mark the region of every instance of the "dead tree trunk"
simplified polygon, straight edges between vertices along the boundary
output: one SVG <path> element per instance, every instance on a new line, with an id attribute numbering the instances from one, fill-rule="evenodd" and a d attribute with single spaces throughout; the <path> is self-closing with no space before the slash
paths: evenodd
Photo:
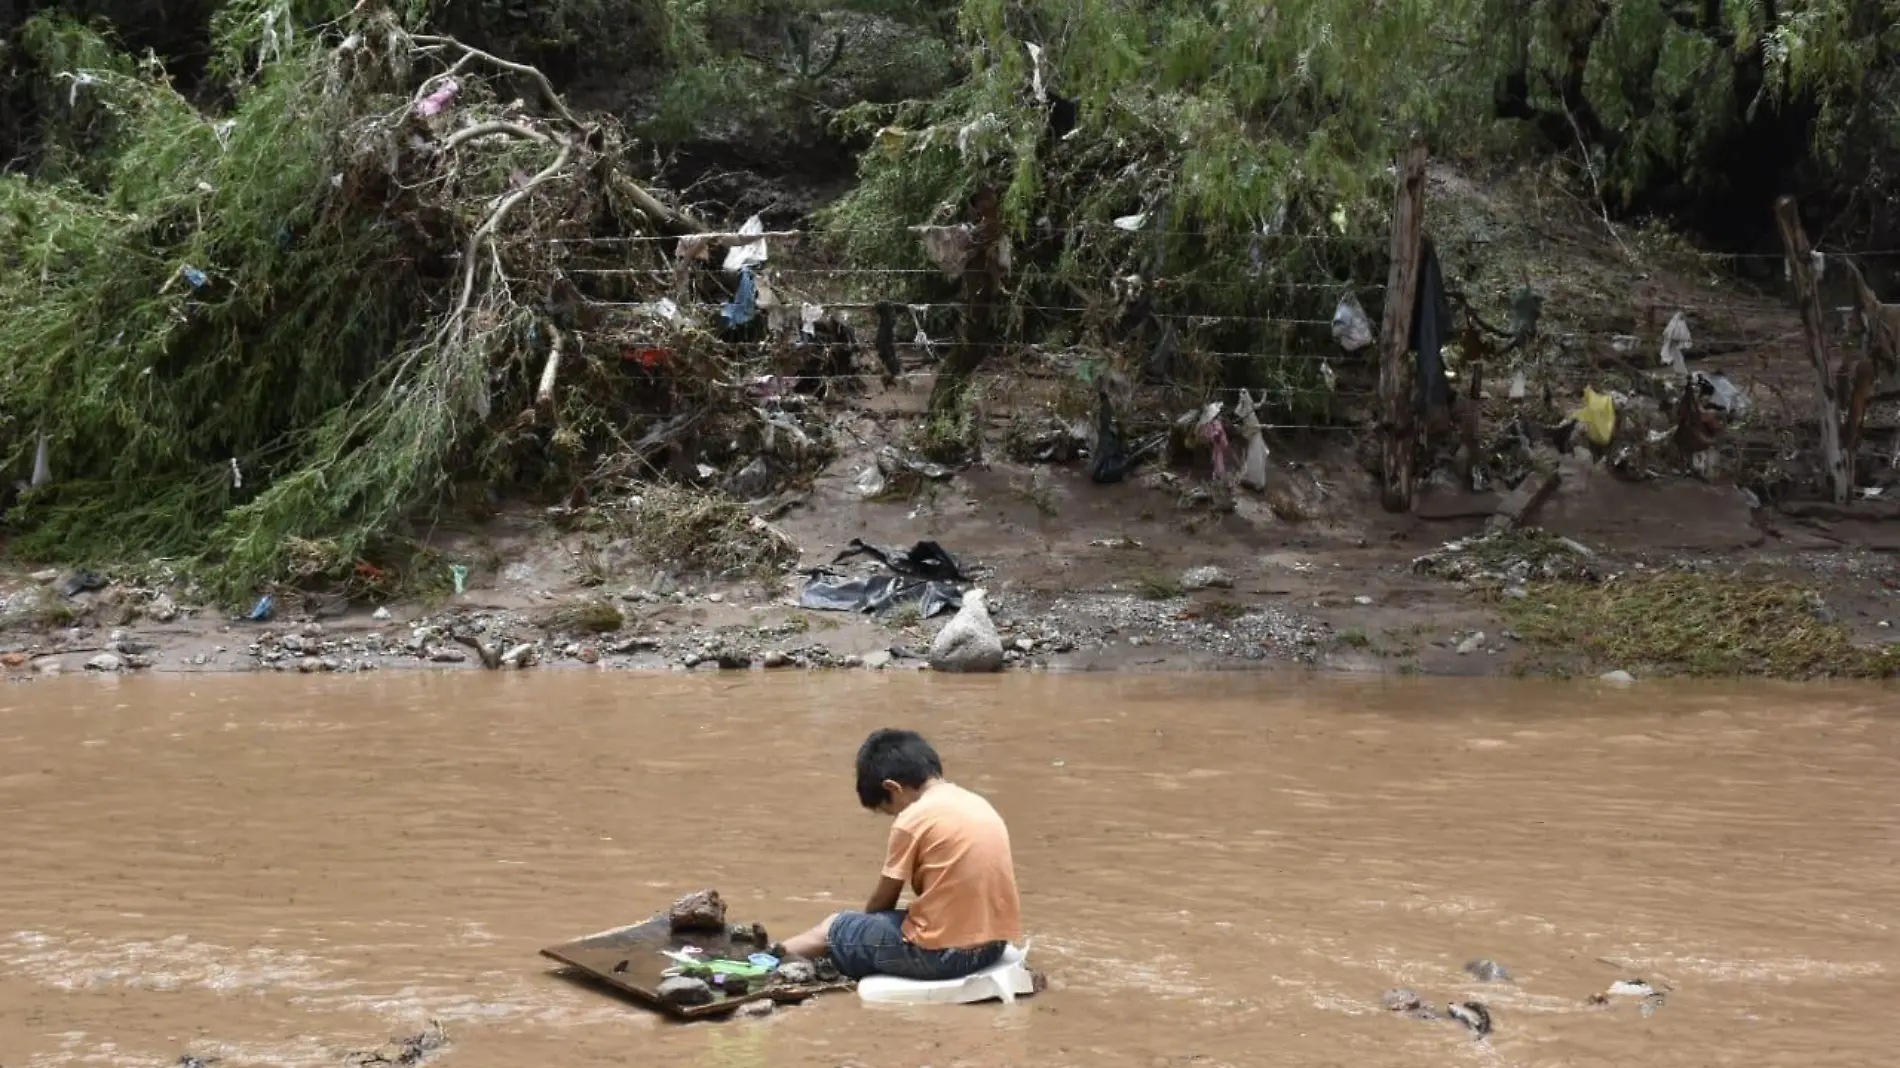
<path id="1" fill-rule="evenodd" d="M 994 188 L 984 187 L 971 198 L 973 238 L 963 273 L 965 305 L 958 344 L 942 361 L 934 383 L 928 409 L 931 421 L 956 417 L 964 403 L 973 375 L 985 364 L 996 348 L 1004 267 L 997 250 L 1001 240 L 1000 199 Z"/>
<path id="2" fill-rule="evenodd" d="M 1414 485 L 1414 464 L 1417 447 L 1414 402 L 1416 379 L 1409 356 L 1417 292 L 1422 229 L 1422 208 L 1428 152 L 1423 142 L 1414 142 L 1400 158 L 1391 232 L 1391 257 L 1380 335 L 1380 379 L 1382 458 L 1382 505 L 1389 512 L 1403 512 L 1411 509 Z"/>
<path id="3" fill-rule="evenodd" d="M 1800 310 L 1808 356 L 1815 373 L 1821 445 L 1832 498 L 1835 504 L 1846 504 L 1854 485 L 1853 458 L 1843 447 L 1842 406 L 1838 376 L 1829 352 L 1824 315 L 1812 262 L 1812 249 L 1798 216 L 1794 198 L 1783 196 L 1776 201 L 1775 214 Z"/>

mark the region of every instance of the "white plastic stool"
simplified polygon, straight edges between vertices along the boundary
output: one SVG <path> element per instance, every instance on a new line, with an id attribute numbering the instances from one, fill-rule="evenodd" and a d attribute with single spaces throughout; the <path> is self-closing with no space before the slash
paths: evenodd
<path id="1" fill-rule="evenodd" d="M 881 975 L 873 975 L 860 980 L 857 987 L 860 998 L 866 1002 L 892 1004 L 969 1004 L 993 1000 L 1013 1003 L 1017 997 L 1035 993 L 1035 977 L 1026 966 L 1026 958 L 1031 942 L 1025 941 L 1024 947 L 1007 946 L 996 963 L 980 971 L 959 979 L 929 981 Z"/>

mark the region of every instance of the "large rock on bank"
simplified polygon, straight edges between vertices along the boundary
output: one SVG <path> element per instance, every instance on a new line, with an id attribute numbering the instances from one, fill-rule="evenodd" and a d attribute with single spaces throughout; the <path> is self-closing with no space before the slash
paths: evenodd
<path id="1" fill-rule="evenodd" d="M 966 673 L 996 672 L 1002 670 L 1005 660 L 1005 651 L 997 631 L 988 614 L 985 591 L 979 588 L 968 591 L 963 596 L 961 609 L 942 629 L 932 644 L 928 660 L 930 668 L 935 671 Z"/>

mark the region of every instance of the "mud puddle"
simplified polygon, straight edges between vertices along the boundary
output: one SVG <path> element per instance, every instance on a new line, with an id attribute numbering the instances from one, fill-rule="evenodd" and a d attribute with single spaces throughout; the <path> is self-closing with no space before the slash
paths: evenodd
<path id="1" fill-rule="evenodd" d="M 0 1065 L 172 1065 L 184 1054 L 235 1065 L 329 1066 L 440 1021 L 449 1041 L 427 1063 L 463 1068 L 536 1064 L 1129 1066 L 1515 1064 L 1865 1065 L 1885 1060 L 1900 991 L 1899 828 L 1900 720 L 1883 690 L 1606 688 L 1491 682 L 1303 682 L 1277 677 L 524 676 L 58 679 L 6 691 L 0 729 Z M 875 1010 L 838 996 L 755 1022 L 679 1027 L 550 976 L 539 947 L 640 918 L 680 893 L 707 885 L 777 933 L 861 901 L 874 879 L 886 821 L 856 808 L 848 765 L 858 740 L 879 725 L 916 725 L 943 750 L 952 778 L 991 796 L 1012 824 L 1035 961 L 1054 988 L 1012 1008 Z M 1495 1027 L 1488 1037 L 1384 1007 L 1397 986 L 1437 1009 L 1479 1000 Z M 1495 960 L 1511 978 L 1482 982 L 1465 964 Z"/>

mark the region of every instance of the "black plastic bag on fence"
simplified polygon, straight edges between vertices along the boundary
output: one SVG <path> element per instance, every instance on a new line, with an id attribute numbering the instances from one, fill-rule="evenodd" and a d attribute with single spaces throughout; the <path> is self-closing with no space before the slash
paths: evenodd
<path id="1" fill-rule="evenodd" d="M 1434 243 L 1428 236 L 1422 242 L 1417 294 L 1410 341 L 1418 354 L 1416 370 L 1418 380 L 1417 405 L 1420 414 L 1449 408 L 1451 390 L 1442 351 L 1451 326 L 1452 313 Z"/>

